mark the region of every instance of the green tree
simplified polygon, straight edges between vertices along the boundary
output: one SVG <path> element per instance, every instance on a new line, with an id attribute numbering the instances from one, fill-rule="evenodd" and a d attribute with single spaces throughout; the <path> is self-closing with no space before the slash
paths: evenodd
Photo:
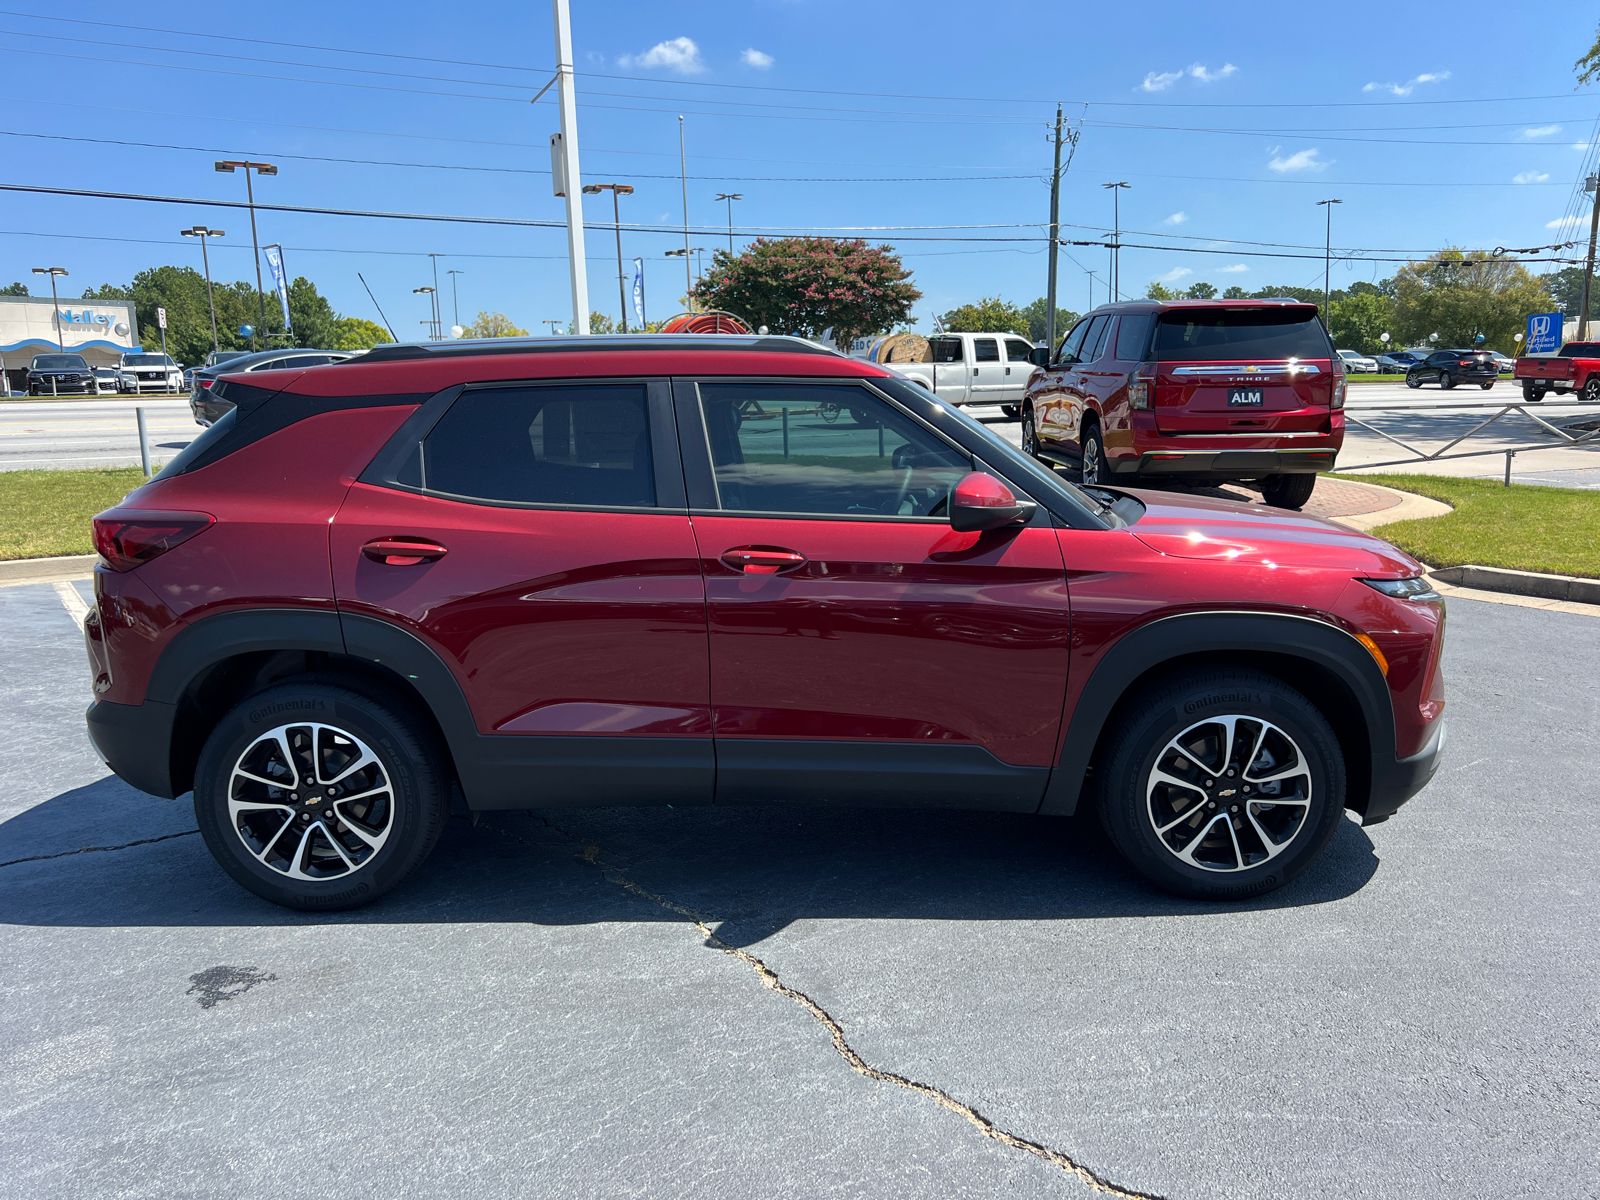
<path id="1" fill-rule="evenodd" d="M 1562 308 L 1568 318 L 1580 315 L 1585 271 L 1582 267 L 1569 266 L 1544 276 L 1541 281 L 1548 291 L 1555 306 Z M 1593 320 L 1600 309 L 1600 287 L 1591 288 L 1589 317 Z"/>
<path id="2" fill-rule="evenodd" d="M 1332 299 L 1329 306 L 1329 331 L 1336 347 L 1343 349 L 1353 349 L 1365 354 L 1381 353 L 1385 347 L 1379 336 L 1394 325 L 1394 303 L 1373 289 Z"/>
<path id="3" fill-rule="evenodd" d="M 1514 334 L 1522 330 L 1528 314 L 1546 310 L 1552 301 L 1543 284 L 1518 263 L 1490 257 L 1484 252 L 1446 249 L 1420 262 L 1407 264 L 1395 276 L 1396 294 L 1394 316 L 1396 328 L 1403 341 L 1421 342 L 1437 332 L 1441 346 L 1471 346 L 1476 335 L 1482 332 L 1489 347 L 1509 351 L 1514 345 Z"/>
<path id="4" fill-rule="evenodd" d="M 1587 84 L 1600 78 L 1600 29 L 1597 29 L 1595 40 L 1586 52 L 1575 62 L 1574 66 L 1579 84 Z"/>
<path id="5" fill-rule="evenodd" d="M 1145 298 L 1157 301 L 1169 301 L 1181 298 L 1181 293 L 1167 287 L 1159 281 L 1152 281 L 1147 288 Z"/>
<path id="6" fill-rule="evenodd" d="M 0 289 L 0 296 L 26 297 L 30 294 L 27 286 L 24 282 L 16 281 Z"/>
<path id="7" fill-rule="evenodd" d="M 900 259 L 888 246 L 872 246 L 863 240 L 799 237 L 754 240 L 735 256 L 718 249 L 704 277 L 692 292 L 698 306 L 729 311 L 755 327 L 766 326 L 772 331 L 814 337 L 831 328 L 836 344 L 847 345 L 855 339 L 887 330 L 908 319 L 913 305 L 922 297 Z"/>
<path id="8" fill-rule="evenodd" d="M 393 340 L 386 328 L 367 319 L 356 317 L 342 317 L 336 323 L 332 344 L 326 348 L 345 350 L 364 350 Z"/>
<path id="9" fill-rule="evenodd" d="M 338 334 L 339 318 L 328 300 L 320 294 L 313 283 L 301 275 L 290 283 L 288 299 L 293 345 L 329 349 Z M 269 298 L 276 305 L 278 299 L 274 296 Z"/>
<path id="10" fill-rule="evenodd" d="M 607 335 L 617 333 L 618 329 L 617 323 L 607 314 L 597 311 L 591 311 L 589 317 L 590 334 Z M 568 333 L 575 333 L 573 327 L 569 324 Z"/>
<path id="11" fill-rule="evenodd" d="M 1251 294 L 1252 298 L 1268 298 L 1287 297 L 1305 303 L 1313 303 L 1321 306 L 1323 295 L 1321 288 L 1310 288 L 1286 285 L 1270 285 L 1255 290 Z"/>
<path id="12" fill-rule="evenodd" d="M 480 311 L 475 321 L 464 329 L 462 337 L 475 338 L 528 337 L 528 331 L 515 325 L 505 314 L 497 312 Z"/>
<path id="13" fill-rule="evenodd" d="M 954 332 L 1008 332 L 1031 337 L 1029 319 L 1024 310 L 1015 305 L 995 297 L 988 297 L 974 304 L 961 305 L 944 313 L 941 319 L 945 329 Z"/>
<path id="14" fill-rule="evenodd" d="M 1238 299 L 1245 299 L 1249 297 L 1249 293 L 1242 287 L 1238 285 L 1230 285 L 1223 293 L 1222 298 L 1231 300 Z"/>
<path id="15" fill-rule="evenodd" d="M 1026 336 L 1032 341 L 1041 342 L 1046 339 L 1048 307 L 1046 297 L 1039 297 L 1022 310 L 1027 322 Z M 1055 328 L 1058 339 L 1066 333 L 1078 319 L 1078 314 L 1070 310 L 1057 306 Z"/>
<path id="16" fill-rule="evenodd" d="M 1216 299 L 1219 290 L 1209 282 L 1197 281 L 1188 288 L 1184 294 L 1186 298 L 1200 300 L 1207 300 Z"/>

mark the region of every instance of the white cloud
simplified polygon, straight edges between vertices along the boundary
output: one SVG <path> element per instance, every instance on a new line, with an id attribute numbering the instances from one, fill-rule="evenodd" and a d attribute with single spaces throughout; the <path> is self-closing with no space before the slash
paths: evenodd
<path id="1" fill-rule="evenodd" d="M 1558 124 L 1545 125 L 1527 128 L 1523 130 L 1523 136 L 1532 139 L 1551 137 L 1560 132 L 1562 127 Z"/>
<path id="2" fill-rule="evenodd" d="M 1363 93 L 1387 92 L 1396 97 L 1404 97 L 1410 95 L 1417 86 L 1438 83 L 1448 80 L 1451 76 L 1451 71 L 1422 72 L 1402 83 L 1386 82 L 1367 82 L 1362 89 Z"/>
<path id="3" fill-rule="evenodd" d="M 1546 222 L 1545 228 L 1552 230 L 1563 230 L 1576 228 L 1588 224 L 1588 217 L 1581 215 L 1568 215 Z"/>
<path id="4" fill-rule="evenodd" d="M 1528 170 L 1519 173 L 1512 177 L 1512 182 L 1516 184 L 1537 184 L 1547 182 L 1550 177 L 1548 172 Z"/>
<path id="5" fill-rule="evenodd" d="M 1238 69 L 1233 63 L 1227 63 L 1213 71 L 1202 64 L 1194 63 L 1187 70 L 1187 74 L 1192 78 L 1203 84 L 1207 84 L 1230 76 L 1236 73 Z"/>
<path id="6" fill-rule="evenodd" d="M 1159 277 L 1159 281 L 1163 283 L 1175 283 L 1194 273 L 1190 268 L 1180 267 L 1175 267 Z"/>
<path id="7" fill-rule="evenodd" d="M 1188 221 L 1188 217 L 1185 211 L 1177 211 L 1164 218 L 1163 223 L 1168 225 L 1175 226 L 1182 225 Z"/>
<path id="8" fill-rule="evenodd" d="M 773 56 L 755 48 L 746 48 L 742 53 L 741 58 L 744 64 L 753 68 L 764 70 L 770 68 L 775 61 Z"/>
<path id="9" fill-rule="evenodd" d="M 1234 263 L 1227 266 L 1220 268 L 1220 273 L 1227 274 L 1238 274 L 1247 272 L 1249 269 L 1248 265 L 1243 263 Z"/>
<path id="10" fill-rule="evenodd" d="M 1165 91 L 1184 76 L 1182 71 L 1162 72 L 1152 72 L 1147 73 L 1138 89 L 1149 93 Z"/>
<path id="11" fill-rule="evenodd" d="M 1581 152 L 1586 151 L 1590 148 L 1590 142 L 1575 142 L 1570 145 L 1573 150 Z"/>
<path id="12" fill-rule="evenodd" d="M 1320 158 L 1320 150 L 1316 148 L 1306 148 L 1287 155 L 1282 154 L 1282 147 L 1272 147 L 1268 152 L 1273 156 L 1267 164 L 1270 170 L 1280 173 L 1289 173 L 1305 171 L 1320 171 L 1326 168 L 1328 162 Z"/>
<path id="13" fill-rule="evenodd" d="M 664 69 L 687 75 L 702 73 L 705 69 L 697 44 L 690 38 L 682 36 L 660 42 L 641 54 L 619 56 L 618 65 L 625 69 Z"/>

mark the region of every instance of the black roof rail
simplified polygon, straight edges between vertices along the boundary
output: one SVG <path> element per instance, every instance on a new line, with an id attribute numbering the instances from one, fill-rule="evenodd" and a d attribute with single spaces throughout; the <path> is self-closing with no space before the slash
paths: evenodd
<path id="1" fill-rule="evenodd" d="M 805 353 L 840 356 L 838 352 L 801 338 L 778 335 L 676 334 L 649 335 L 620 334 L 616 335 L 472 339 L 426 342 L 381 344 L 355 360 L 364 363 L 415 360 L 437 357 L 632 350 L 656 351 L 693 349 L 702 350 Z"/>

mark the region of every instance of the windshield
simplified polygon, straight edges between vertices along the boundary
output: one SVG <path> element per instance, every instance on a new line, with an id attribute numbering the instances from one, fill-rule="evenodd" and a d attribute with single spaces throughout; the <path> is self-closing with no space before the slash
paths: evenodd
<path id="1" fill-rule="evenodd" d="M 1314 310 L 1297 306 L 1277 308 L 1206 308 L 1173 310 L 1159 314 L 1154 347 L 1155 360 L 1167 362 L 1219 361 L 1245 359 L 1329 358 L 1331 346 Z"/>
<path id="2" fill-rule="evenodd" d="M 154 353 L 124 355 L 122 361 L 125 366 L 163 366 L 172 365 L 172 360 L 166 355 Z"/>
<path id="3" fill-rule="evenodd" d="M 87 369 L 86 361 L 79 355 L 56 354 L 36 356 L 33 361 L 32 366 L 35 370 Z"/>

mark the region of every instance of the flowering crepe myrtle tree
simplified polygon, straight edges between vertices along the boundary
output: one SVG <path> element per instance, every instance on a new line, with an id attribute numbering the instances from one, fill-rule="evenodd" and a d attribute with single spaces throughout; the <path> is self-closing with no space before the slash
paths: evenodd
<path id="1" fill-rule="evenodd" d="M 746 320 L 754 329 L 764 325 L 772 332 L 814 337 L 831 328 L 836 345 L 847 347 L 854 339 L 892 329 L 908 321 L 912 306 L 922 297 L 900 259 L 888 246 L 873 246 L 860 239 L 846 240 L 815 237 L 756 239 L 735 256 L 718 249 L 707 271 L 692 293 L 698 307 L 728 311 Z"/>

